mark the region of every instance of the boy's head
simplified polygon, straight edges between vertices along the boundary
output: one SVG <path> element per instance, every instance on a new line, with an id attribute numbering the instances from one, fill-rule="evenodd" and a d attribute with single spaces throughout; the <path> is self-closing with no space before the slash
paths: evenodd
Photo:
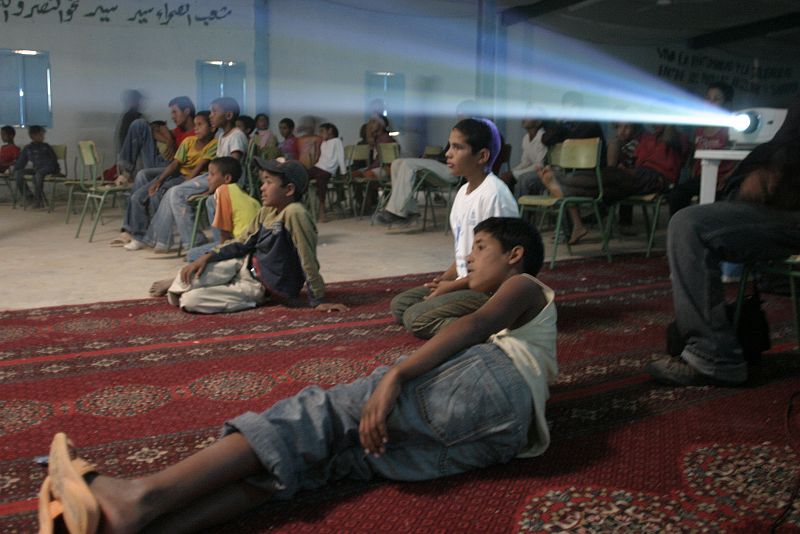
<path id="1" fill-rule="evenodd" d="M 488 160 L 484 167 L 489 172 L 499 154 L 501 146 L 501 140 L 499 132 L 492 121 L 484 118 L 468 118 L 460 121 L 454 126 L 454 130 L 458 131 L 464 136 L 464 140 L 470 147 L 473 154 L 477 154 L 484 149 L 488 150 L 489 154 Z"/>
<path id="2" fill-rule="evenodd" d="M 208 189 L 211 194 L 219 187 L 224 184 L 237 183 L 241 177 L 242 173 L 242 169 L 241 165 L 237 159 L 229 156 L 215 158 L 209 163 L 208 182 Z"/>
<path id="3" fill-rule="evenodd" d="M 0 139 L 5 143 L 9 144 L 13 144 L 15 136 L 15 129 L 9 125 L 5 125 L 0 130 Z"/>
<path id="4" fill-rule="evenodd" d="M 239 115 L 235 122 L 236 127 L 249 136 L 255 128 L 255 120 L 251 117 L 247 115 Z"/>
<path id="5" fill-rule="evenodd" d="M 36 142 L 40 142 L 44 141 L 46 131 L 44 127 L 37 125 L 33 125 L 29 127 L 29 136 L 32 141 Z"/>
<path id="6" fill-rule="evenodd" d="M 212 101 L 210 105 L 212 127 L 228 129 L 234 127 L 240 112 L 239 106 L 235 99 L 228 97 L 221 97 Z"/>
<path id="7" fill-rule="evenodd" d="M 270 123 L 268 115 L 262 113 L 258 113 L 255 118 L 255 127 L 260 130 L 265 130 L 269 129 Z"/>
<path id="8" fill-rule="evenodd" d="M 734 88 L 730 85 L 720 81 L 713 82 L 708 85 L 705 98 L 708 102 L 721 107 L 725 107 L 732 103 L 734 96 Z"/>
<path id="9" fill-rule="evenodd" d="M 187 96 L 179 96 L 172 99 L 168 104 L 173 122 L 177 126 L 181 126 L 187 123 L 187 120 L 192 121 L 196 113 L 195 107 L 191 99 Z"/>
<path id="10" fill-rule="evenodd" d="M 295 124 L 293 120 L 289 118 L 282 118 L 279 123 L 279 131 L 281 136 L 285 139 L 293 135 Z"/>
<path id="11" fill-rule="evenodd" d="M 259 170 L 259 174 L 262 184 L 261 189 L 262 205 L 280 209 L 293 202 L 300 202 L 308 186 L 308 174 L 305 168 L 296 160 L 287 160 L 280 158 L 268 161 L 257 156 L 252 159 Z"/>
<path id="12" fill-rule="evenodd" d="M 470 287 L 478 291 L 494 291 L 509 275 L 525 273 L 536 276 L 543 265 L 544 248 L 541 237 L 535 228 L 522 219 L 509 217 L 491 217 L 475 226 L 472 252 L 468 258 L 468 268 L 470 272 Z"/>
<path id="13" fill-rule="evenodd" d="M 319 126 L 320 136 L 325 140 L 332 139 L 340 137 L 339 136 L 338 128 L 334 124 L 330 123 L 324 123 Z"/>

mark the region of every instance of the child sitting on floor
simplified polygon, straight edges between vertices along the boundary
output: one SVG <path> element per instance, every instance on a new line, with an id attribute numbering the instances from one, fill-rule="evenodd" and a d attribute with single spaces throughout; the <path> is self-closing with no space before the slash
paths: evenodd
<path id="1" fill-rule="evenodd" d="M 308 184 L 308 174 L 299 162 L 274 160 L 268 162 L 259 157 L 254 157 L 254 162 L 260 168 L 262 207 L 240 238 L 206 253 L 182 269 L 166 291 L 162 285 L 150 289 L 153 295 L 167 295 L 170 303 L 186 311 L 201 313 L 232 312 L 256 307 L 271 300 L 292 302 L 306 284 L 310 305 L 321 311 L 346 310 L 344 305 L 323 302 L 325 288 L 316 255 L 317 232 L 313 220 L 301 201 Z"/>
<path id="2" fill-rule="evenodd" d="M 0 130 L 0 138 L 3 144 L 0 148 L 0 173 L 3 173 L 13 165 L 19 156 L 20 150 L 18 146 L 14 144 L 15 130 L 12 126 L 5 125 Z"/>
<path id="3" fill-rule="evenodd" d="M 506 185 L 490 170 L 501 149 L 500 135 L 494 123 L 486 119 L 471 118 L 460 121 L 451 131 L 446 155 L 448 168 L 453 176 L 463 176 L 468 181 L 457 192 L 450 214 L 450 221 L 455 247 L 455 261 L 445 272 L 422 286 L 408 290 L 396 296 L 391 303 L 391 310 L 397 322 L 418 337 L 429 338 L 440 328 L 459 317 L 474 311 L 484 304 L 488 296 L 470 287 L 466 260 L 472 246 L 473 230 L 478 223 L 492 216 L 519 217 L 516 199 Z"/>
<path id="4" fill-rule="evenodd" d="M 326 390 L 314 385 L 258 414 L 248 412 L 225 423 L 222 438 L 205 449 L 162 471 L 132 481 L 97 475 L 91 465 L 77 457 L 64 433 L 57 434 L 50 448 L 49 473 L 40 490 L 40 522 L 44 530 L 62 519 L 74 531 L 94 533 L 101 521 L 106 532 L 191 532 L 221 524 L 273 499 L 290 499 L 297 491 L 317 488 L 340 478 L 367 479 L 378 477 L 401 481 L 431 480 L 524 457 L 541 456 L 551 441 L 544 408 L 549 394 L 548 384 L 557 376 L 556 347 L 556 313 L 553 291 L 534 277 L 544 261 L 540 235 L 526 222 L 513 218 L 491 218 L 476 226 L 472 251 L 468 258 L 470 287 L 493 296 L 478 310 L 458 319 L 413 353 L 391 367 L 380 367 L 367 377 Z"/>
<path id="5" fill-rule="evenodd" d="M 208 176 L 208 189 L 210 196 L 206 200 L 210 222 L 214 236 L 214 242 L 192 248 L 187 254 L 187 261 L 192 262 L 215 247 L 232 239 L 242 236 L 250 223 L 258 213 L 260 206 L 259 202 L 241 189 L 238 184 L 242 173 L 242 167 L 237 159 L 230 157 L 219 157 L 210 162 Z"/>
<path id="6" fill-rule="evenodd" d="M 60 169 L 57 157 L 52 147 L 44 141 L 46 132 L 45 127 L 34 125 L 29 128 L 29 135 L 31 142 L 22 149 L 14 165 L 14 171 L 16 183 L 20 196 L 27 203 L 33 202 L 33 208 L 43 208 L 46 200 L 44 194 L 44 177 L 50 174 L 58 173 Z M 26 165 L 30 162 L 32 165 L 34 192 L 32 195 L 24 177 Z"/>

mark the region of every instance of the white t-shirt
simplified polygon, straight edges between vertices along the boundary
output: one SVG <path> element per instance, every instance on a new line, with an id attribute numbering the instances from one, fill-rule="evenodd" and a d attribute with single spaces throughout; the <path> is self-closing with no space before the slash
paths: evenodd
<path id="1" fill-rule="evenodd" d="M 459 190 L 455 198 L 450 215 L 450 223 L 454 238 L 455 252 L 455 260 L 458 279 L 467 276 L 467 258 L 470 253 L 473 242 L 475 225 L 490 217 L 520 217 L 517 202 L 505 183 L 492 173 L 489 173 L 479 187 L 467 194 L 468 184 L 464 184 Z"/>
<path id="2" fill-rule="evenodd" d="M 337 168 L 343 175 L 346 171 L 346 167 L 344 159 L 344 154 L 342 141 L 339 137 L 322 141 L 320 149 L 320 156 L 315 166 L 332 174 L 335 175 Z"/>
<path id="3" fill-rule="evenodd" d="M 542 138 L 544 131 L 543 127 L 539 129 L 532 139 L 527 132 L 523 135 L 522 142 L 522 154 L 520 162 L 517 166 L 512 169 L 512 173 L 516 178 L 525 173 L 534 171 L 535 166 L 543 164 L 547 153 L 548 147 L 542 143 Z"/>
<path id="4" fill-rule="evenodd" d="M 217 133 L 216 138 L 218 142 L 217 148 L 216 157 L 230 156 L 235 152 L 241 152 L 242 160 L 247 153 L 248 145 L 249 142 L 246 134 L 237 128 L 233 128 L 226 136 L 221 128 Z"/>

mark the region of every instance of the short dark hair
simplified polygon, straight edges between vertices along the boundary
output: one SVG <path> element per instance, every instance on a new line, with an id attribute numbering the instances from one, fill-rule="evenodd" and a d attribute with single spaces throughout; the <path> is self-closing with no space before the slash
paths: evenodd
<path id="1" fill-rule="evenodd" d="M 40 125 L 31 125 L 29 128 L 29 136 L 33 135 L 37 135 L 41 133 L 45 133 L 46 131 L 44 127 Z"/>
<path id="2" fill-rule="evenodd" d="M 501 147 L 500 136 L 495 125 L 490 120 L 481 118 L 467 118 L 458 122 L 453 129 L 457 130 L 465 136 L 467 144 L 471 147 L 472 154 L 476 154 L 481 150 L 485 148 L 490 151 L 490 155 L 486 167 L 490 170 L 499 153 Z"/>
<path id="3" fill-rule="evenodd" d="M 258 113 L 255 117 L 254 119 L 256 122 L 262 117 L 266 119 L 269 124 L 270 120 L 269 117 L 267 114 L 263 113 Z"/>
<path id="4" fill-rule="evenodd" d="M 722 93 L 726 103 L 732 102 L 734 95 L 734 89 L 731 85 L 721 81 L 710 82 L 706 90 L 717 89 Z"/>
<path id="5" fill-rule="evenodd" d="M 520 246 L 524 248 L 522 267 L 524 272 L 535 276 L 540 270 L 543 264 L 544 254 L 544 246 L 538 230 L 526 221 L 513 217 L 491 217 L 477 224 L 474 229 L 475 236 L 480 232 L 486 232 L 499 242 L 504 252 L 508 252 L 516 246 Z"/>
<path id="6" fill-rule="evenodd" d="M 12 137 L 12 138 L 15 137 L 16 132 L 14 128 L 13 127 L 9 125 L 4 125 L 0 130 L 4 133 Z"/>
<path id="7" fill-rule="evenodd" d="M 195 117 L 203 117 L 208 124 L 210 125 L 210 111 L 206 110 L 201 110 L 203 111 L 196 112 Z"/>
<path id="8" fill-rule="evenodd" d="M 246 130 L 253 131 L 255 127 L 255 120 L 248 115 L 239 115 L 236 120 L 242 122 Z"/>
<path id="9" fill-rule="evenodd" d="M 230 97 L 220 97 L 213 100 L 210 104 L 211 107 L 216 106 L 224 113 L 233 113 L 232 122 L 234 122 L 239 116 L 240 112 L 240 108 L 238 102 L 234 98 Z"/>
<path id="10" fill-rule="evenodd" d="M 194 117 L 196 114 L 196 109 L 194 104 L 192 100 L 187 96 L 179 96 L 169 100 L 168 107 L 176 106 L 183 111 L 188 109 L 191 117 Z"/>
<path id="11" fill-rule="evenodd" d="M 284 118 L 279 121 L 279 124 L 284 124 L 288 126 L 289 128 L 294 129 L 295 125 L 294 121 L 290 118 Z"/>
<path id="12" fill-rule="evenodd" d="M 329 130 L 332 134 L 334 138 L 338 138 L 339 137 L 339 133 L 338 129 L 334 124 L 330 123 L 324 123 L 319 126 L 320 129 L 324 129 Z"/>
<path id="13" fill-rule="evenodd" d="M 215 157 L 210 163 L 216 166 L 223 175 L 231 175 L 232 178 L 231 183 L 238 183 L 242 174 L 242 167 L 238 159 L 229 156 Z"/>
<path id="14" fill-rule="evenodd" d="M 166 121 L 162 120 L 154 120 L 149 123 L 152 126 L 165 126 L 167 125 Z"/>

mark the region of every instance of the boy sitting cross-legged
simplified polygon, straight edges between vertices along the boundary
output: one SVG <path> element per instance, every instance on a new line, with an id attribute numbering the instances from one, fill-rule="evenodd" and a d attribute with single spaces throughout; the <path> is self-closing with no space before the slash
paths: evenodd
<path id="1" fill-rule="evenodd" d="M 380 367 L 369 376 L 326 390 L 313 385 L 259 413 L 249 412 L 227 421 L 223 429 L 224 437 L 207 448 L 163 470 L 132 481 L 95 475 L 92 466 L 77 458 L 64 434 L 57 434 L 51 447 L 49 473 L 40 492 L 40 520 L 44 529 L 59 521 L 83 527 L 83 532 L 95 532 L 102 518 L 103 532 L 193 532 L 226 522 L 271 500 L 289 500 L 300 490 L 318 488 L 340 478 L 362 479 L 379 478 L 402 481 L 430 480 L 524 457 L 540 456 L 551 442 L 544 409 L 549 394 L 548 383 L 556 378 L 556 314 L 553 291 L 535 278 L 544 258 L 541 238 L 529 224 L 517 218 L 491 218 L 477 225 L 472 250 L 468 258 L 470 287 L 493 296 L 479 309 L 450 323 L 417 350 L 391 367 Z M 88 472 L 94 476 L 88 484 L 81 475 Z M 63 517 L 52 512 L 64 508 Z"/>
<path id="2" fill-rule="evenodd" d="M 267 161 L 255 156 L 254 161 L 260 169 L 262 207 L 240 238 L 204 254 L 181 270 L 166 292 L 169 302 L 187 311 L 201 313 L 233 312 L 262 305 L 271 299 L 278 301 L 293 301 L 299 294 L 304 284 L 307 288 L 309 303 L 320 311 L 347 310 L 342 304 L 323 303 L 325 288 L 316 255 L 317 230 L 311 216 L 301 202 L 308 185 L 308 173 L 298 161 Z"/>

